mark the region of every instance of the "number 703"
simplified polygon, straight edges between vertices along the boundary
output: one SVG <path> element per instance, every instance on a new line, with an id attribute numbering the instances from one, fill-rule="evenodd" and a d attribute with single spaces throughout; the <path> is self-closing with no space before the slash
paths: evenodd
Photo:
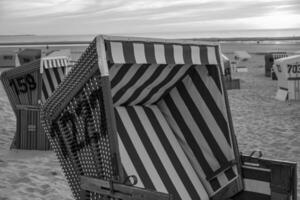
<path id="1" fill-rule="evenodd" d="M 287 65 L 288 69 L 288 73 L 292 72 L 293 73 L 300 73 L 300 65 Z"/>

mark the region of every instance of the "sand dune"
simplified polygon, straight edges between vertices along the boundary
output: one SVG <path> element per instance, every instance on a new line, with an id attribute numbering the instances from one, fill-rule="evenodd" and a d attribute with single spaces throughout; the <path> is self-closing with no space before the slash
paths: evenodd
<path id="1" fill-rule="evenodd" d="M 249 73 L 234 73 L 233 76 L 241 79 L 242 85 L 242 89 L 229 91 L 229 97 L 232 113 L 234 126 L 238 141 L 240 150 L 246 154 L 248 154 L 253 150 L 259 149 L 263 151 L 265 157 L 294 161 L 300 163 L 300 102 L 281 102 L 274 99 L 276 88 L 276 81 L 273 81 L 269 78 L 264 77 L 264 70 L 262 67 L 264 64 L 263 57 L 258 55 L 254 55 L 245 65 L 249 67 Z M 0 200 L 33 200 L 37 199 L 54 200 L 60 199 L 65 200 L 72 199 L 72 195 L 64 177 L 58 162 L 53 152 L 26 151 L 22 150 L 18 151 L 9 149 L 15 130 L 15 117 L 3 88 L 2 84 L 0 84 L 0 188 Z M 300 188 L 298 185 L 298 193 L 300 193 Z M 300 174 L 299 167 L 298 174 Z"/>

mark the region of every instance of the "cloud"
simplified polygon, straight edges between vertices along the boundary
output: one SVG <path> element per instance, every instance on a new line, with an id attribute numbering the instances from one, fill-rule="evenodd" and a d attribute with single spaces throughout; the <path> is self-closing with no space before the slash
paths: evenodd
<path id="1" fill-rule="evenodd" d="M 275 22 L 281 19 L 282 27 L 287 28 L 295 28 L 299 27 L 298 12 L 300 9 L 300 1 L 296 0 L 207 0 L 175 0 L 171 1 L 167 0 L 49 0 L 45 1 L 37 0 L 0 0 L 0 26 L 5 28 L 0 29 L 0 33 L 15 32 L 22 33 L 24 30 L 42 34 L 53 33 L 90 33 L 94 32 L 117 33 L 149 32 L 164 31 L 170 30 L 179 32 L 185 30 L 197 31 L 216 30 L 229 30 L 237 27 L 241 29 L 258 28 L 262 28 L 265 21 L 273 21 L 267 25 L 270 28 L 280 26 Z M 292 24 L 288 21 L 294 21 Z M 280 17 L 273 17 L 277 15 Z"/>
<path id="2" fill-rule="evenodd" d="M 16 18 L 20 17 L 23 18 L 35 17 L 52 15 L 61 14 L 59 13 L 70 14 L 75 13 L 87 8 L 93 5 L 95 0 L 49 0 L 45 1 L 35 0 L 29 0 L 25 1 L 19 0 L 3 0 L 2 3 L 1 8 L 2 6 L 2 12 L 3 12 L 8 16 L 6 17 Z"/>

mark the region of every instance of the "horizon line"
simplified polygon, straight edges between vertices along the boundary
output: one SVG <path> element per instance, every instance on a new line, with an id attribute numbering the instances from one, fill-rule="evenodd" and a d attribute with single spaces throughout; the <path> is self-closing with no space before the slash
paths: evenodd
<path id="1" fill-rule="evenodd" d="M 254 29 L 234 29 L 230 30 L 226 29 L 221 30 L 212 30 L 194 31 L 191 32 L 197 32 L 201 33 L 212 32 L 210 33 L 216 32 L 214 33 L 221 32 L 227 32 L 252 31 L 283 31 L 296 30 L 300 30 L 300 28 L 282 28 L 264 29 L 258 29 L 252 28 Z M 24 33 L 20 34 L 0 34 L 0 37 L 21 36 L 65 36 L 72 35 L 76 36 L 85 35 L 99 35 L 99 33 L 83 33 L 75 34 L 77 33 L 57 34 L 43 34 L 27 33 Z M 107 33 L 103 35 L 128 35 L 129 33 L 128 33 Z M 145 34 L 154 34 L 152 33 L 159 34 L 156 32 L 147 32 L 145 33 L 130 33 L 130 34 L 130 35 Z M 187 31 L 177 31 L 173 33 L 184 33 Z M 164 32 L 163 32 L 160 34 L 164 34 Z"/>
<path id="2" fill-rule="evenodd" d="M 240 41 L 246 41 L 244 42 L 251 41 L 255 41 L 259 42 L 264 41 L 283 41 L 296 40 L 300 40 L 300 36 L 289 36 L 287 37 L 214 37 L 204 38 L 198 37 L 200 38 L 195 37 L 187 38 L 176 38 L 174 39 L 191 40 L 200 40 L 204 41 L 221 42 L 228 42 L 233 41 L 231 42 Z M 59 41 L 29 42 L 0 42 L 0 46 L 23 46 L 30 45 L 34 46 L 41 45 L 81 45 L 90 44 L 90 40 L 81 41 L 77 40 L 72 40 L 74 41 Z"/>

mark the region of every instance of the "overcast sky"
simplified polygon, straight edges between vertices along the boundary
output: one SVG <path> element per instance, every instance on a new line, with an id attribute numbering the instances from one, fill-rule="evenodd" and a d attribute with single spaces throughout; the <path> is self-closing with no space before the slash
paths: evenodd
<path id="1" fill-rule="evenodd" d="M 140 0 L 142 1 L 134 0 L 0 0 L 0 34 L 96 34 L 100 33 L 109 34 L 142 34 L 146 33 L 150 34 L 169 33 L 174 32 L 178 33 L 208 31 L 220 31 L 244 29 L 273 29 L 296 28 L 300 28 L 300 0 Z"/>

